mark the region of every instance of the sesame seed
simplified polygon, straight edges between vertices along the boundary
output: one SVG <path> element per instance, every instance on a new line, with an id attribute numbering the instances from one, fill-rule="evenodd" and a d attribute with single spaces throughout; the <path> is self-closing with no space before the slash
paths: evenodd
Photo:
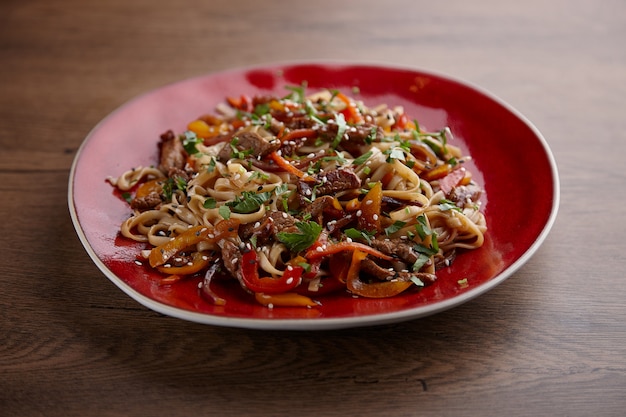
<path id="1" fill-rule="evenodd" d="M 271 303 L 270 303 L 267 305 L 268 309 L 273 309 L 274 307 L 275 306 Z"/>
<path id="2" fill-rule="evenodd" d="M 378 220 L 379 217 L 378 214 L 374 214 L 372 217 L 374 221 Z"/>
<path id="3" fill-rule="evenodd" d="M 254 228 L 258 228 L 260 226 L 260 222 L 257 221 L 254 225 Z"/>
<path id="4" fill-rule="evenodd" d="M 211 239 L 215 238 L 215 235 L 211 233 L 207 235 L 209 236 L 208 237 Z"/>
<path id="5" fill-rule="evenodd" d="M 356 216 L 358 217 L 362 216 L 362 212 L 363 211 L 359 210 L 356 212 Z"/>
<path id="6" fill-rule="evenodd" d="M 192 266 L 193 264 L 193 262 L 189 261 L 191 262 L 187 262 L 188 267 L 189 266 Z"/>
<path id="7" fill-rule="evenodd" d="M 354 241 L 349 237 L 345 240 L 349 243 L 352 243 Z"/>
<path id="8" fill-rule="evenodd" d="M 286 281 L 287 286 L 288 285 L 293 283 L 294 281 L 293 277 L 289 277 Z"/>
<path id="9" fill-rule="evenodd" d="M 286 212 L 282 212 L 282 217 L 286 219 L 288 218 L 288 214 Z"/>
<path id="10" fill-rule="evenodd" d="M 201 289 L 203 285 L 202 282 L 199 282 L 197 286 L 200 290 Z"/>
<path id="11" fill-rule="evenodd" d="M 310 154 L 306 156 L 309 158 L 313 158 L 315 157 L 315 153 L 310 153 Z"/>
<path id="12" fill-rule="evenodd" d="M 287 265 L 287 270 L 290 271 L 294 270 L 293 269 L 293 268 L 290 264 L 288 267 Z"/>
<path id="13" fill-rule="evenodd" d="M 364 203 L 367 205 L 371 205 L 373 202 L 373 200 L 368 200 Z"/>
<path id="14" fill-rule="evenodd" d="M 202 260 L 203 260 L 205 261 L 209 259 L 208 256 L 204 255 L 202 256 Z"/>
<path id="15" fill-rule="evenodd" d="M 234 258 L 231 260 L 231 264 L 233 264 L 233 265 L 237 263 L 238 262 L 238 258 Z"/>
<path id="16" fill-rule="evenodd" d="M 321 252 L 323 252 L 323 248 L 320 246 L 319 245 L 316 249 L 316 251 Z"/>
<path id="17" fill-rule="evenodd" d="M 282 155 L 282 151 L 281 150 L 277 150 L 276 153 L 277 155 L 281 156 Z"/>
<path id="18" fill-rule="evenodd" d="M 135 264 L 139 266 L 143 265 L 141 261 L 137 260 L 135 260 Z"/>
<path id="19" fill-rule="evenodd" d="M 306 189 L 305 192 L 305 193 L 307 196 L 311 196 L 312 195 L 312 191 L 310 189 Z"/>

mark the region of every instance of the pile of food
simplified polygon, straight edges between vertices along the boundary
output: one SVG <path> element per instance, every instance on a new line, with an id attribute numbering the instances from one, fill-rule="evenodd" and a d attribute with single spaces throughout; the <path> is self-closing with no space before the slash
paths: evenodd
<path id="1" fill-rule="evenodd" d="M 139 256 L 141 264 L 161 272 L 163 285 L 175 285 L 180 279 L 198 279 L 200 294 L 216 305 L 226 302 L 211 289 L 212 279 L 234 279 L 262 305 L 318 307 L 327 293 L 345 290 L 355 296 L 381 298 L 434 284 L 437 270 L 450 265 L 458 251 L 481 247 L 486 227 L 479 201 L 482 191 L 464 165 L 469 157 L 452 144 L 449 128 L 428 132 L 400 108 L 383 104 L 372 108 L 340 91 L 326 90 L 307 95 L 304 86 L 288 87 L 286 96 L 231 97 L 217 107 L 216 112 L 191 121 L 184 133 L 165 132 L 158 143 L 161 158 L 152 166 L 135 168 L 109 180 L 129 202 L 133 214 L 120 226 L 122 236 L 147 245 Z"/>

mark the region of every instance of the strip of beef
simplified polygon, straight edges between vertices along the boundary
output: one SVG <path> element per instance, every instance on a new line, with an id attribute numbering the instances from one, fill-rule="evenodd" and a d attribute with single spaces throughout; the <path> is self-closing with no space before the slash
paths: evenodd
<path id="1" fill-rule="evenodd" d="M 369 258 L 365 258 L 361 263 L 361 271 L 382 281 L 388 281 L 396 279 L 402 281 L 409 281 L 413 277 L 417 278 L 426 285 L 433 284 L 436 280 L 436 275 L 428 273 L 420 272 L 398 271 L 387 269 L 382 267 Z"/>
<path id="2" fill-rule="evenodd" d="M 162 200 L 160 194 L 154 191 L 153 191 L 145 196 L 141 197 L 137 197 L 132 200 L 130 204 L 131 208 L 137 210 L 141 212 L 149 210 L 155 208 L 162 203 Z"/>
<path id="3" fill-rule="evenodd" d="M 475 184 L 471 184 L 454 187 L 450 192 L 448 196 L 448 199 L 456 203 L 458 206 L 463 207 L 467 205 L 472 205 L 476 203 L 479 199 L 482 193 L 482 188 Z"/>
<path id="4" fill-rule="evenodd" d="M 392 197 L 386 196 L 382 196 L 382 204 L 387 210 L 385 211 L 390 211 L 395 210 L 402 207 L 409 206 L 415 206 L 422 207 L 422 203 L 418 201 L 413 201 L 401 199 L 397 199 Z"/>
<path id="5" fill-rule="evenodd" d="M 225 143 L 218 155 L 218 159 L 223 162 L 227 161 L 232 157 L 233 151 L 232 146 L 242 152 L 251 151 L 252 156 L 257 157 L 261 156 L 262 157 L 270 153 L 279 149 L 281 144 L 279 140 L 274 140 L 270 141 L 264 138 L 257 133 L 251 131 L 241 132 L 234 135 L 230 143 Z"/>
<path id="6" fill-rule="evenodd" d="M 224 239 L 219 242 L 219 246 L 221 247 L 221 258 L 224 266 L 227 271 L 234 277 L 238 279 L 242 286 L 242 287 L 246 288 L 242 281 L 241 262 L 243 256 L 237 244 L 228 239 Z"/>
<path id="7" fill-rule="evenodd" d="M 261 220 L 255 223 L 250 223 L 239 226 L 239 235 L 243 241 L 248 241 L 254 236 L 256 236 L 257 244 L 264 244 L 268 242 L 272 239 L 276 239 L 276 235 L 281 232 L 294 233 L 299 231 L 295 225 L 297 219 L 286 212 L 275 211 L 265 215 Z"/>
<path id="8" fill-rule="evenodd" d="M 338 169 L 319 173 L 314 176 L 314 181 L 299 181 L 297 185 L 298 195 L 303 205 L 307 205 L 307 200 L 312 200 L 313 196 L 318 197 L 320 196 L 334 194 L 338 192 L 358 188 L 361 186 L 361 180 L 350 168 L 340 168 Z"/>
<path id="9" fill-rule="evenodd" d="M 414 250 L 413 245 L 402 239 L 395 238 L 393 239 L 372 239 L 370 247 L 371 246 L 389 256 L 396 256 L 411 266 L 417 261 L 419 256 L 418 253 Z"/>
<path id="10" fill-rule="evenodd" d="M 169 130 L 161 135 L 161 141 L 159 142 L 160 162 L 159 169 L 166 175 L 171 168 L 183 169 L 186 162 L 186 152 L 181 142 L 171 130 Z"/>
<path id="11" fill-rule="evenodd" d="M 381 127 L 374 124 L 364 123 L 358 125 L 348 126 L 338 146 L 338 149 L 347 151 L 354 156 L 359 156 L 361 153 L 361 147 L 373 141 L 381 141 L 384 137 L 384 133 Z M 336 137 L 339 127 L 336 123 L 329 123 L 320 128 L 320 136 L 326 140 L 332 142 Z"/>

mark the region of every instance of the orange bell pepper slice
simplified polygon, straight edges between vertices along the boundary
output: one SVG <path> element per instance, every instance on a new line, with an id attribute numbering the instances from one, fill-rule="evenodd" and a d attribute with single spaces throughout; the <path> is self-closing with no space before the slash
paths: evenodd
<path id="1" fill-rule="evenodd" d="M 379 232 L 381 229 L 380 215 L 383 195 L 381 182 L 377 182 L 367 193 L 361 202 L 360 206 L 361 214 L 358 219 L 359 230 L 375 231 Z"/>
<path id="2" fill-rule="evenodd" d="M 236 235 L 240 221 L 234 218 L 227 220 L 223 220 L 216 224 L 215 228 L 207 226 L 195 226 L 188 229 L 171 240 L 160 245 L 152 249 L 149 256 L 149 263 L 154 268 L 164 264 L 172 257 L 181 251 L 203 241 L 212 242 L 216 242 L 227 237 Z"/>
<path id="3" fill-rule="evenodd" d="M 368 298 L 386 298 L 394 296 L 404 291 L 412 285 L 412 281 L 387 281 L 369 284 L 364 282 L 359 279 L 360 263 L 366 257 L 366 253 L 356 250 L 355 249 L 348 274 L 346 284 L 347 289 L 353 294 Z"/>

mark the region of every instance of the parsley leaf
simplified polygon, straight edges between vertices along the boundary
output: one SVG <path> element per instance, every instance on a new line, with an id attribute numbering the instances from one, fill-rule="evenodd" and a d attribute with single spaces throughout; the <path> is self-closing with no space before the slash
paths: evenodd
<path id="1" fill-rule="evenodd" d="M 256 193 L 247 191 L 244 191 L 241 196 L 238 196 L 234 201 L 226 203 L 234 212 L 242 214 L 246 214 L 254 212 L 258 210 L 263 203 L 271 198 L 271 192 Z"/>
<path id="2" fill-rule="evenodd" d="M 230 219 L 231 213 L 231 211 L 229 207 L 225 205 L 222 206 L 221 205 L 218 211 L 221 217 L 222 217 L 226 220 Z"/>
<path id="3" fill-rule="evenodd" d="M 296 222 L 295 225 L 298 229 L 299 233 L 278 232 L 277 236 L 278 240 L 285 244 L 292 252 L 300 252 L 310 247 L 318 238 L 322 230 L 322 226 L 317 223 L 318 222 Z"/>
<path id="4" fill-rule="evenodd" d="M 210 198 L 206 198 L 203 204 L 203 207 L 207 209 L 212 209 L 216 207 L 216 201 L 214 198 L 208 197 Z"/>

